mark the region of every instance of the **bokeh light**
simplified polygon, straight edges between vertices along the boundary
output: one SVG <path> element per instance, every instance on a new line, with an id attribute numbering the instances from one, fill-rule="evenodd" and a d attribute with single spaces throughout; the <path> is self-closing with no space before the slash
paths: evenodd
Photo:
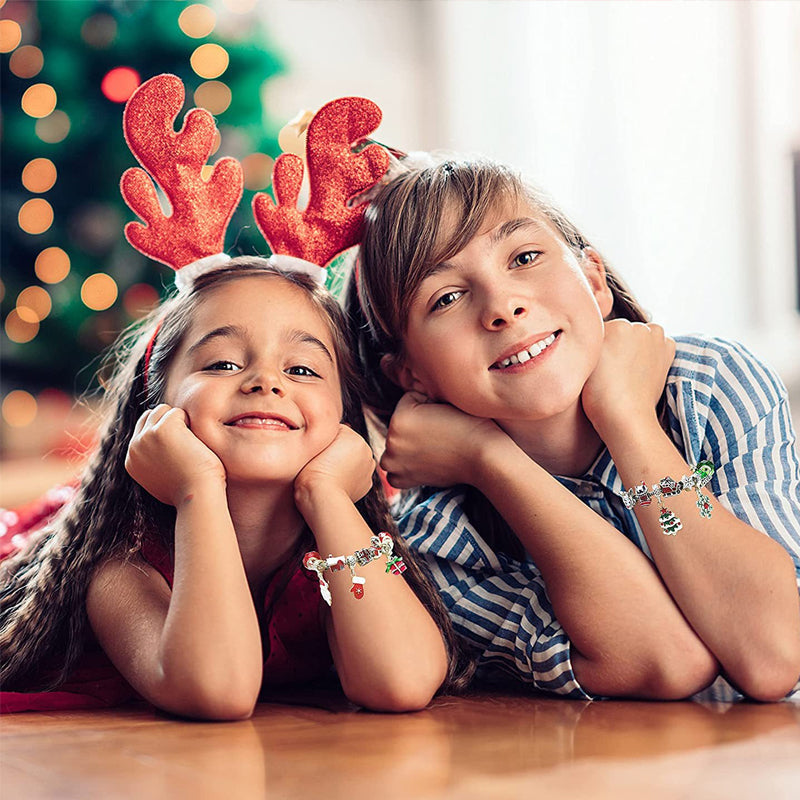
<path id="1" fill-rule="evenodd" d="M 271 173 L 274 162 L 272 158 L 266 154 L 257 152 L 248 155 L 241 161 L 244 177 L 244 187 L 249 190 L 257 191 L 267 188 L 271 181 Z"/>
<path id="2" fill-rule="evenodd" d="M 192 38 L 201 38 L 210 34 L 214 28 L 216 21 L 216 16 L 213 10 L 206 6 L 201 4 L 193 4 L 184 9 L 179 16 L 178 23 L 181 30 L 184 34 Z"/>
<path id="3" fill-rule="evenodd" d="M 201 169 L 201 179 L 205 182 L 209 181 L 213 172 L 214 166 L 209 164 L 205 164 Z"/>
<path id="4" fill-rule="evenodd" d="M 12 73 L 20 78 L 29 79 L 35 76 L 41 71 L 44 61 L 42 52 L 38 47 L 31 45 L 24 45 L 13 52 L 9 60 L 9 67 Z"/>
<path id="5" fill-rule="evenodd" d="M 18 222 L 21 229 L 30 234 L 40 234 L 48 230 L 52 224 L 54 216 L 52 207 L 49 202 L 42 198 L 34 198 L 25 202 L 20 209 L 18 216 Z"/>
<path id="6" fill-rule="evenodd" d="M 21 178 L 23 186 L 29 191 L 37 193 L 41 193 L 49 191 L 55 183 L 57 178 L 57 171 L 55 165 L 50 159 L 44 158 L 35 158 L 28 162 L 23 169 Z"/>
<path id="7" fill-rule="evenodd" d="M 48 292 L 43 288 L 39 286 L 29 286 L 21 292 L 18 296 L 16 305 L 19 316 L 26 322 L 40 322 L 48 316 L 52 308 L 52 301 Z"/>
<path id="8" fill-rule="evenodd" d="M 21 105 L 24 112 L 30 116 L 36 118 L 42 118 L 48 116 L 54 111 L 57 101 L 57 96 L 55 90 L 51 85 L 44 83 L 36 83 L 29 87 L 22 96 Z"/>
<path id="9" fill-rule="evenodd" d="M 127 67 L 118 67 L 109 71 L 104 77 L 101 83 L 101 90 L 105 97 L 113 102 L 122 103 L 126 102 L 141 82 L 140 76 L 134 69 Z"/>
<path id="10" fill-rule="evenodd" d="M 81 28 L 81 36 L 88 45 L 96 49 L 106 49 L 112 45 L 117 35 L 117 24 L 115 19 L 111 15 L 103 13 L 97 13 L 87 19 L 83 24 Z"/>
<path id="11" fill-rule="evenodd" d="M 38 406 L 36 399 L 27 391 L 17 389 L 10 392 L 4 398 L 2 405 L 2 415 L 5 422 L 12 427 L 24 427 L 32 423 L 35 419 L 37 414 Z"/>
<path id="12" fill-rule="evenodd" d="M 50 143 L 58 143 L 64 140 L 69 133 L 71 125 L 70 120 L 66 113 L 60 110 L 56 110 L 48 116 L 37 120 L 35 127 L 36 134 L 43 142 Z"/>
<path id="13" fill-rule="evenodd" d="M 12 51 L 20 44 L 22 35 L 20 26 L 16 21 L 8 19 L 4 19 L 0 21 L 0 52 L 7 53 Z"/>
<path id="14" fill-rule="evenodd" d="M 229 64 L 229 56 L 226 50 L 218 44 L 206 43 L 196 48 L 189 59 L 193 70 L 201 77 L 207 79 L 213 79 L 218 77 L 224 73 Z"/>
<path id="15" fill-rule="evenodd" d="M 222 114 L 230 105 L 232 98 L 232 94 L 230 89 L 225 83 L 218 81 L 208 81 L 201 84 L 194 93 L 194 101 L 197 106 L 207 109 L 211 114 L 216 115 Z"/>
<path id="16" fill-rule="evenodd" d="M 5 322 L 5 330 L 6 334 L 11 341 L 18 343 L 26 343 L 32 340 L 38 334 L 39 328 L 39 323 L 27 321 L 21 318 L 16 308 L 7 315 Z"/>
<path id="17" fill-rule="evenodd" d="M 212 144 L 211 155 L 215 154 L 219 148 L 221 144 L 221 135 L 219 130 L 215 130 L 214 137 Z"/>
<path id="18" fill-rule="evenodd" d="M 70 270 L 70 259 L 67 253 L 59 247 L 48 247 L 39 253 L 35 262 L 35 274 L 42 282 L 52 284 L 58 283 L 66 278 Z"/>
<path id="19" fill-rule="evenodd" d="M 125 310 L 130 317 L 137 319 L 143 316 L 153 309 L 159 302 L 159 295 L 156 289 L 149 284 L 139 283 L 133 285 L 127 289 L 123 296 L 122 302 Z"/>
<path id="20" fill-rule="evenodd" d="M 81 299 L 86 306 L 92 310 L 101 311 L 110 307 L 116 301 L 118 294 L 117 284 L 111 276 L 105 273 L 96 273 L 86 278 L 81 288 Z"/>
<path id="21" fill-rule="evenodd" d="M 1 278 L 0 280 L 0 303 L 5 297 L 5 286 Z"/>
<path id="22" fill-rule="evenodd" d="M 225 7 L 232 12 L 242 14 L 248 13 L 254 9 L 257 0 L 223 0 Z"/>

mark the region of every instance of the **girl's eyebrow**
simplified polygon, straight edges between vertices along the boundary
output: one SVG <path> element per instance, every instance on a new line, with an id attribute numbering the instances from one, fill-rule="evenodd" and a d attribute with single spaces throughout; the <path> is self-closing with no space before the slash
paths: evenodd
<path id="1" fill-rule="evenodd" d="M 306 331 L 300 330 L 294 330 L 289 337 L 289 341 L 299 343 L 308 344 L 319 350 L 330 360 L 331 364 L 335 364 L 334 358 L 324 343 L 319 339 Z"/>
<path id="2" fill-rule="evenodd" d="M 187 355 L 190 355 L 213 339 L 221 337 L 226 337 L 245 338 L 245 333 L 244 329 L 236 325 L 226 325 L 214 329 L 203 336 L 188 349 Z"/>

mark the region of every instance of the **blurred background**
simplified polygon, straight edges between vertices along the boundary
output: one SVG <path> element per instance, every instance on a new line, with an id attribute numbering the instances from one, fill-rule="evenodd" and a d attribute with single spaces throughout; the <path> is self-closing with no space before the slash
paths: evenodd
<path id="1" fill-rule="evenodd" d="M 268 190 L 274 157 L 303 143 L 296 115 L 342 95 L 362 95 L 377 101 L 385 116 L 375 138 L 405 150 L 432 149 L 487 155 L 512 165 L 555 198 L 670 333 L 705 332 L 741 340 L 777 369 L 792 393 L 796 421 L 800 414 L 800 3 L 789 0 L 723 0 L 691 3 L 519 0 L 174 0 L 0 0 L 0 73 L 2 84 L 0 232 L 2 327 L 0 507 L 23 503 L 75 472 L 93 439 L 92 401 L 76 404 L 76 398 L 96 387 L 99 357 L 120 331 L 154 306 L 171 280 L 170 271 L 135 252 L 122 237 L 123 223 L 134 218 L 118 194 L 119 175 L 136 163 L 121 134 L 123 104 L 138 84 L 160 72 L 175 72 L 187 86 L 187 107 L 202 106 L 214 113 L 221 135 L 211 161 L 228 154 L 244 162 L 246 192 L 225 242 L 228 253 L 265 253 L 266 247 L 248 215 L 253 192 Z"/>

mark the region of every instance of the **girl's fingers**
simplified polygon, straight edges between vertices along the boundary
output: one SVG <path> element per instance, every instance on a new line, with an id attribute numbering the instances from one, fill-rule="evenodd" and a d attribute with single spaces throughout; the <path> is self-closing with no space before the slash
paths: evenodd
<path id="1" fill-rule="evenodd" d="M 150 418 L 150 425 L 154 426 L 160 421 L 174 408 L 165 403 L 163 403 L 158 405 L 152 410 Z"/>
<path id="2" fill-rule="evenodd" d="M 131 438 L 135 437 L 141 433 L 147 423 L 152 412 L 152 408 L 144 411 L 137 421 Z"/>

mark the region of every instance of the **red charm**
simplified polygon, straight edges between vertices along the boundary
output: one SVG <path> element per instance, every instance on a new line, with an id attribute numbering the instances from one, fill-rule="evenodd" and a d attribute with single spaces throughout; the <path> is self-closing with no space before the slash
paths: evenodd
<path id="1" fill-rule="evenodd" d="M 365 579 L 361 577 L 357 576 L 353 576 L 352 581 L 351 591 L 356 599 L 362 599 L 364 596 L 364 587 Z"/>

